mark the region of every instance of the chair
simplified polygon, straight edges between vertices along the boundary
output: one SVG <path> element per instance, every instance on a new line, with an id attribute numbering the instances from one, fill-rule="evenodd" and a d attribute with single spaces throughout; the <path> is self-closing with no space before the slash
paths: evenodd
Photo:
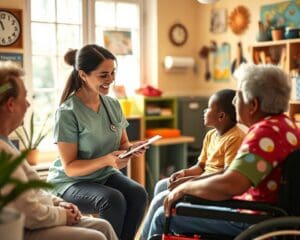
<path id="1" fill-rule="evenodd" d="M 239 200 L 213 201 L 207 200 L 186 195 L 181 200 L 174 204 L 172 213 L 178 215 L 196 217 L 215 219 L 219 219 L 231 221 L 247 223 L 253 225 L 248 229 L 252 229 L 257 224 L 262 224 L 258 227 L 260 230 L 260 226 L 264 226 L 263 222 L 267 222 L 274 218 L 278 219 L 278 223 L 285 225 L 282 222 L 292 219 L 287 216 L 300 216 L 300 150 L 296 150 L 289 155 L 284 163 L 281 182 L 279 188 L 279 200 L 276 206 L 261 202 L 254 202 Z M 212 206 L 232 208 L 239 211 L 234 212 L 230 212 L 211 209 L 203 209 L 198 206 Z M 232 239 L 232 237 L 226 236 L 203 235 L 202 233 L 198 233 L 203 237 L 200 239 Z M 173 236 L 169 231 L 169 223 L 172 216 L 166 220 L 164 235 L 167 236 Z M 248 211 L 240 211 L 241 209 L 246 210 L 251 210 L 257 212 L 256 214 Z M 240 240 L 248 239 L 246 238 L 241 238 Z M 160 239 L 157 237 L 152 239 Z"/>
<path id="2" fill-rule="evenodd" d="M 250 240 L 254 239 L 259 240 L 270 239 L 276 237 L 293 237 L 287 239 L 300 239 L 300 217 L 292 217 L 288 216 L 286 217 L 282 217 L 266 220 L 254 225 L 243 232 L 237 236 L 234 240 Z"/>

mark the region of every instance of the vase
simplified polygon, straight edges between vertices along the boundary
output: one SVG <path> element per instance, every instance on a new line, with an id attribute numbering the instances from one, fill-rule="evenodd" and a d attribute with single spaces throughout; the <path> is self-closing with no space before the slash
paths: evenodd
<path id="1" fill-rule="evenodd" d="M 273 29 L 271 33 L 272 35 L 272 40 L 274 40 L 274 41 L 283 39 L 283 30 L 281 29 Z"/>
<path id="2" fill-rule="evenodd" d="M 128 99 L 123 99 L 119 100 L 120 102 L 121 108 L 123 113 L 125 117 L 129 117 L 131 115 L 132 105 L 132 101 Z"/>
<path id="3" fill-rule="evenodd" d="M 4 208 L 0 213 L 0 233 L 1 239 L 10 240 L 23 240 L 24 217 L 24 215 L 11 208 Z"/>
<path id="4" fill-rule="evenodd" d="M 35 165 L 38 163 L 39 151 L 37 149 L 33 149 L 31 150 L 30 150 L 26 158 L 29 164 L 31 165 Z"/>

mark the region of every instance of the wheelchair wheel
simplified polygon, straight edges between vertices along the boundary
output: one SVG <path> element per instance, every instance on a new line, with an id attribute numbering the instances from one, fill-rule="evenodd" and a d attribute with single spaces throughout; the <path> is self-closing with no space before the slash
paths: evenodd
<path id="1" fill-rule="evenodd" d="M 234 240 L 251 240 L 256 239 L 254 240 L 276 239 L 284 239 L 280 237 L 287 236 L 294 236 L 293 238 L 287 238 L 289 239 L 300 239 L 300 217 L 280 217 L 261 222 L 254 225 L 249 228 L 237 236 Z"/>

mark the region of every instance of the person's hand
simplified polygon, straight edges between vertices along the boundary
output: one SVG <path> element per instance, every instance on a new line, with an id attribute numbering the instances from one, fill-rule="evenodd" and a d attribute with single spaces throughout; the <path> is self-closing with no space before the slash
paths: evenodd
<path id="1" fill-rule="evenodd" d="M 66 209 L 67 217 L 67 221 L 66 225 L 69 226 L 71 226 L 75 224 L 79 223 L 80 219 L 76 213 L 74 213 L 72 209 Z"/>
<path id="2" fill-rule="evenodd" d="M 180 185 L 168 194 L 166 198 L 165 197 L 164 202 L 165 216 L 168 217 L 171 215 L 171 208 L 172 204 L 178 200 L 183 197 L 184 193 L 183 192 L 183 185 Z"/>
<path id="3" fill-rule="evenodd" d="M 73 204 L 68 202 L 63 201 L 61 202 L 60 202 L 58 206 L 62 207 L 67 210 L 67 221 L 68 223 L 68 219 L 70 222 L 76 222 L 72 224 L 74 224 L 79 222 L 82 216 L 81 212 L 80 211 L 77 206 Z M 73 221 L 72 219 L 73 217 Z M 69 219 L 68 218 L 69 216 Z"/>
<path id="4" fill-rule="evenodd" d="M 143 154 L 144 156 L 144 154 L 147 148 L 148 150 L 149 146 L 146 146 L 142 148 L 137 151 L 131 155 L 134 157 L 141 157 Z M 148 141 L 137 141 L 139 142 L 135 142 L 131 147 L 132 148 L 134 148 L 147 142 Z"/>
<path id="5" fill-rule="evenodd" d="M 169 179 L 169 184 L 170 184 L 180 178 L 185 177 L 185 170 L 183 169 L 184 170 L 180 170 L 172 174 Z"/>
<path id="6" fill-rule="evenodd" d="M 168 186 L 168 190 L 171 191 L 176 187 L 181 184 L 187 181 L 191 180 L 195 178 L 195 176 L 189 176 L 185 177 L 181 177 L 176 179 L 175 181 L 169 182 Z"/>
<path id="7" fill-rule="evenodd" d="M 129 159 L 130 161 L 131 156 L 125 157 L 127 158 L 122 158 L 122 159 L 118 157 L 121 153 L 125 153 L 124 152 L 123 150 L 117 150 L 119 151 L 115 151 L 107 155 L 107 158 L 108 156 L 110 162 L 110 166 L 111 166 L 117 169 L 121 169 L 127 166 Z"/>

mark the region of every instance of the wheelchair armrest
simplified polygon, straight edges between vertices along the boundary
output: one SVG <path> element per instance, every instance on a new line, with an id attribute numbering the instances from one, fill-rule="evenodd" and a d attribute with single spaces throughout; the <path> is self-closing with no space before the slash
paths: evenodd
<path id="1" fill-rule="evenodd" d="M 215 219 L 220 219 L 229 221 L 242 222 L 252 224 L 268 219 L 275 217 L 282 216 L 288 216 L 287 212 L 280 208 L 266 203 L 260 202 L 253 202 L 240 200 L 236 200 L 214 201 L 198 198 L 188 195 L 183 197 L 182 201 L 177 203 L 175 207 L 177 215 L 181 215 L 188 216 L 208 218 Z M 207 208 L 207 206 L 221 207 L 228 208 L 236 210 L 237 211 L 228 211 L 224 210 Z"/>

